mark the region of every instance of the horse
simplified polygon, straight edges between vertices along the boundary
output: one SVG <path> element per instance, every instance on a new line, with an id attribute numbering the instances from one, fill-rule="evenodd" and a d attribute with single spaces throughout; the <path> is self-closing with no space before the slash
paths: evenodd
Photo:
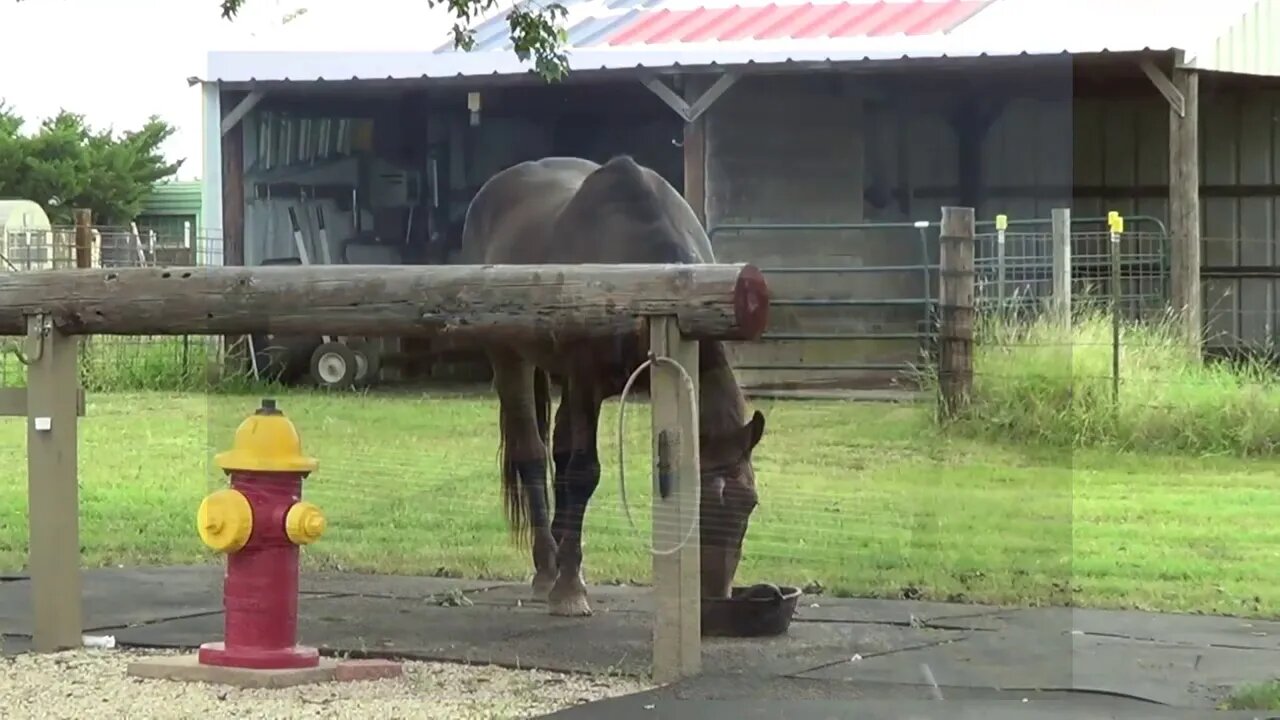
<path id="1" fill-rule="evenodd" d="M 627 379 L 648 355 L 648 338 L 637 332 L 583 341 L 491 341 L 485 347 L 499 404 L 499 458 L 506 524 L 519 543 L 531 543 L 533 598 L 546 601 L 551 616 L 583 617 L 593 614 L 582 570 L 584 515 L 602 476 L 596 440 L 603 401 L 620 394 Z M 715 263 L 710 241 L 689 204 L 663 177 L 623 154 L 603 164 L 575 157 L 546 157 L 513 165 L 490 177 L 475 195 L 465 216 L 459 259 L 466 264 Z M 738 567 L 750 516 L 759 503 L 751 454 L 764 434 L 765 418 L 758 409 L 751 416 L 721 341 L 699 342 L 700 541 L 701 596 L 728 598 Z M 553 462 L 554 516 L 549 518 L 546 484 L 548 448 Z M 552 425 L 550 421 L 551 376 L 559 381 L 561 396 Z"/>

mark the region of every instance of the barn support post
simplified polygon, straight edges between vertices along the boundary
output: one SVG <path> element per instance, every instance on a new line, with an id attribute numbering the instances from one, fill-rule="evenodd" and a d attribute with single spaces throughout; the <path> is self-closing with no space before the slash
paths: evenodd
<path id="1" fill-rule="evenodd" d="M 943 207 L 940 234 L 940 298 L 939 347 L 939 415 L 942 420 L 952 419 L 964 410 L 971 396 L 973 387 L 974 297 L 975 285 L 975 209 L 967 207 Z"/>
<path id="2" fill-rule="evenodd" d="M 698 341 L 685 338 L 674 316 L 660 316 L 649 318 L 650 349 L 655 358 L 669 358 L 681 367 L 659 361 L 650 369 L 654 491 L 652 523 L 653 581 L 655 604 L 652 678 L 655 683 L 666 684 L 701 673 L 700 539 L 698 498 L 699 470 L 698 423 L 693 407 L 698 390 Z"/>
<path id="3" fill-rule="evenodd" d="M 75 229 L 74 241 L 75 245 L 75 268 L 92 268 L 93 246 L 92 210 L 84 208 L 74 208 L 73 214 Z"/>
<path id="4" fill-rule="evenodd" d="M 1170 267 L 1170 304 L 1179 317 L 1186 344 L 1192 357 L 1201 357 L 1202 324 L 1200 219 L 1199 102 L 1199 77 L 1196 69 L 1183 66 L 1183 54 L 1179 51 L 1173 55 L 1172 74 L 1166 74 L 1152 58 L 1141 58 L 1137 64 L 1169 105 L 1169 197 Z"/>
<path id="5" fill-rule="evenodd" d="M 1071 322 L 1072 293 L 1071 280 L 1071 212 L 1069 208 L 1052 208 L 1051 213 L 1052 270 L 1052 299 L 1051 303 L 1055 322 L 1065 329 L 1069 329 Z"/>
<path id="6" fill-rule="evenodd" d="M 77 338 L 60 333 L 49 314 L 28 315 L 25 359 L 28 363 L 27 376 L 29 569 L 32 596 L 33 628 L 33 649 L 37 652 L 53 652 L 82 646 L 82 612 L 77 465 L 77 418 L 83 411 L 77 371 Z"/>
<path id="7" fill-rule="evenodd" d="M 709 84 L 702 81 L 700 76 L 685 77 L 683 96 L 665 84 L 660 78 L 654 77 L 643 80 L 644 85 L 667 104 L 685 122 L 682 140 L 684 172 L 684 197 L 705 228 L 707 223 L 706 204 L 706 173 L 707 147 L 705 114 L 718 99 L 733 86 L 739 76 L 725 71 Z"/>

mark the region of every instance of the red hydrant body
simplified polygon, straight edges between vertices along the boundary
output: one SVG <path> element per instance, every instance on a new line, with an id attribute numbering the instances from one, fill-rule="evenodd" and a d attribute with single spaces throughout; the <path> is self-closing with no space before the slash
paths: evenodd
<path id="1" fill-rule="evenodd" d="M 316 540 L 324 530 L 324 519 L 317 507 L 300 500 L 303 478 L 316 468 L 315 460 L 300 455 L 300 443 L 291 423 L 267 399 L 261 409 L 240 426 L 233 449 L 216 457 L 218 463 L 230 476 L 230 488 L 214 492 L 202 502 L 199 514 L 200 537 L 211 547 L 228 554 L 224 586 L 224 641 L 202 644 L 198 657 L 201 664 L 260 669 L 312 668 L 320 663 L 317 649 L 297 645 L 299 546 Z"/>

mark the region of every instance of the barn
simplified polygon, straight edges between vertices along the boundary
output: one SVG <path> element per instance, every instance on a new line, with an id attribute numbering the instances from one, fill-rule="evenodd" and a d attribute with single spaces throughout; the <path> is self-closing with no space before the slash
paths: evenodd
<path id="1" fill-rule="evenodd" d="M 450 263 L 469 198 L 491 174 L 518 161 L 561 153 L 601 160 L 625 152 L 665 175 L 703 218 L 719 259 L 760 264 L 787 301 L 776 308 L 767 341 L 737 350 L 737 368 L 747 386 L 883 386 L 918 356 L 936 282 L 936 222 L 942 205 L 975 206 L 984 233 L 1003 215 L 1023 239 L 1047 236 L 1053 209 L 1070 209 L 1070 230 L 1083 244 L 1111 210 L 1126 215 L 1134 249 L 1154 269 L 1144 290 L 1187 310 L 1187 322 L 1218 345 L 1269 343 L 1276 335 L 1280 223 L 1280 44 L 1280 0 L 1189 2 L 1175 14 L 1160 0 L 832 0 L 802 3 L 755 0 L 566 0 L 571 75 L 555 85 L 538 80 L 511 52 L 503 13 L 480 20 L 471 52 L 453 49 L 447 17 L 417 0 L 366 0 L 361 17 L 322 2 L 246 47 L 211 54 L 203 77 L 205 161 L 201 225 L 227 265 L 299 262 Z M 1034 250 L 1029 266 L 1048 266 L 1047 251 Z"/>

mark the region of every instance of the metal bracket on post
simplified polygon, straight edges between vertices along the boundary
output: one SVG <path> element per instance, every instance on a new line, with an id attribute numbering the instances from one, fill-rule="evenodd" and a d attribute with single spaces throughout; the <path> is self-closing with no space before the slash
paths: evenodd
<path id="1" fill-rule="evenodd" d="M 650 350 L 655 356 L 669 358 L 684 368 L 692 381 L 694 394 L 692 398 L 679 370 L 667 362 L 655 362 L 650 370 L 654 467 L 653 534 L 653 582 L 655 602 L 653 665 L 653 682 L 663 685 L 701 672 L 701 602 L 699 510 L 698 506 L 699 460 L 697 421 L 693 410 L 698 384 L 698 342 L 684 338 L 675 317 L 655 317 L 649 320 Z"/>
<path id="2" fill-rule="evenodd" d="M 33 618 L 33 647 L 36 652 L 53 652 L 82 646 L 81 564 L 78 519 L 77 446 L 77 417 L 80 413 L 80 394 L 77 371 L 77 339 L 60 332 L 48 313 L 28 315 L 27 354 L 28 476 L 29 560 Z"/>

